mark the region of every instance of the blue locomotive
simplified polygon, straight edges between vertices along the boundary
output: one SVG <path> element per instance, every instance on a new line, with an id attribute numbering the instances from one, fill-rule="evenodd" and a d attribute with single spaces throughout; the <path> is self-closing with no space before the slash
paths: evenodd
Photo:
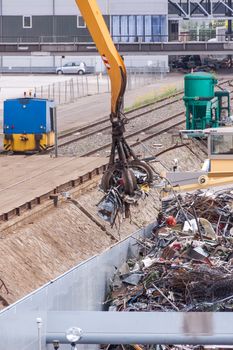
<path id="1" fill-rule="evenodd" d="M 4 148 L 7 151 L 19 152 L 38 151 L 43 151 L 54 145 L 55 135 L 54 128 L 55 108 L 55 104 L 52 100 L 33 98 L 25 98 L 9 99 L 4 101 L 3 118 Z"/>

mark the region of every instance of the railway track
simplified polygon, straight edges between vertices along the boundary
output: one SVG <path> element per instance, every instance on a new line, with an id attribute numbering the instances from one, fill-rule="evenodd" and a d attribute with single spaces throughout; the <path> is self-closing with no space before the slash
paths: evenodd
<path id="1" fill-rule="evenodd" d="M 168 118 L 166 120 L 154 123 L 146 127 L 141 129 L 140 131 L 136 131 L 132 133 L 128 134 L 125 135 L 125 140 L 129 140 L 140 134 L 144 133 L 149 130 L 156 128 L 157 130 L 149 135 L 147 135 L 143 137 L 138 141 L 130 143 L 131 147 L 137 146 L 138 145 L 142 142 L 146 141 L 165 132 L 166 132 L 172 128 L 180 125 L 185 121 L 185 117 L 183 115 L 183 111 L 181 112 L 171 116 Z M 94 155 L 95 153 L 99 153 L 99 152 L 110 148 L 111 146 L 111 142 L 109 142 L 100 147 L 86 153 L 82 155 L 82 157 L 86 157 Z"/>
<path id="2" fill-rule="evenodd" d="M 167 106 L 176 102 L 181 101 L 182 101 L 184 91 L 182 90 L 170 95 L 171 96 L 165 97 L 164 97 L 154 102 L 148 103 L 136 108 L 134 108 L 124 113 L 127 116 L 138 111 L 142 110 L 146 108 L 150 108 L 151 106 L 155 106 L 165 101 L 169 100 L 178 96 L 181 96 L 173 101 L 169 101 L 166 103 L 160 106 L 155 107 L 154 111 L 155 110 L 164 107 L 162 106 Z M 86 126 L 73 129 L 69 131 L 60 133 L 59 135 L 59 139 L 62 139 L 71 136 L 76 133 L 79 132 L 81 133 L 94 127 L 101 125 L 105 123 L 109 123 L 109 116 L 100 119 L 90 125 L 90 124 L 86 125 Z M 217 86 L 221 90 L 223 89 L 221 85 L 227 84 L 231 86 L 233 79 L 230 79 L 221 81 L 220 82 Z"/>
<path id="3" fill-rule="evenodd" d="M 183 106 L 182 100 L 184 91 L 179 91 L 167 97 L 162 98 L 156 101 L 133 109 L 125 113 L 125 115 L 129 123 L 127 127 L 129 133 L 138 126 L 138 131 L 134 133 L 134 136 L 141 133 L 149 130 L 149 129 L 154 127 L 153 123 L 144 128 L 141 128 L 142 122 L 141 118 L 146 116 L 152 115 L 153 112 L 160 112 L 159 116 L 156 116 L 156 120 L 159 124 L 155 123 L 158 127 L 160 124 L 160 117 L 162 115 L 163 122 L 171 119 L 164 116 L 164 111 L 169 115 L 169 107 L 173 107 L 177 110 L 180 110 Z M 96 150 L 89 150 L 85 153 L 85 144 L 80 143 L 83 141 L 87 143 L 87 148 L 89 148 L 89 144 L 88 139 L 93 140 L 96 135 L 104 141 L 103 139 L 107 138 L 107 133 L 109 130 L 108 137 L 111 132 L 111 124 L 108 116 L 107 116 L 93 123 L 80 128 L 76 128 L 69 131 L 60 133 L 58 136 L 58 147 L 61 149 L 70 145 L 77 143 L 79 144 L 81 151 L 73 152 L 79 156 L 83 156 L 96 153 L 103 147 L 107 149 L 108 142 L 107 144 L 105 141 L 106 147 L 102 146 L 96 147 Z M 232 83 L 233 79 L 229 79 L 227 80 L 221 80 L 218 85 L 219 89 L 223 89 L 224 85 L 232 87 Z M 44 153 L 50 153 L 54 151 L 54 146 L 48 150 Z M 147 118 L 143 118 L 143 123 L 147 122 Z M 7 152 L 2 152 L 0 153 L 4 154 Z M 184 113 L 183 108 L 181 113 Z M 131 137 L 130 135 L 125 138 Z"/>
<path id="4" fill-rule="evenodd" d="M 125 135 L 126 139 L 129 139 L 146 132 L 153 130 L 153 128 L 157 128 L 169 122 L 170 128 L 176 127 L 176 119 L 182 116 L 185 112 L 182 101 L 183 92 L 178 92 L 168 98 L 164 98 L 154 103 L 151 103 L 128 112 L 126 115 L 129 122 Z M 73 149 L 70 153 L 83 157 L 93 155 L 107 149 L 111 147 L 110 139 L 111 123 L 109 122 L 109 118 L 105 118 L 89 126 L 84 127 L 68 133 L 68 138 L 66 133 L 59 141 L 59 146 L 61 149 L 61 154 L 68 155 L 69 153 L 69 145 L 73 145 Z M 174 114 L 170 117 L 167 117 L 167 114 L 170 114 L 169 107 L 175 108 L 175 110 L 181 110 L 181 112 Z M 229 86 L 232 80 L 224 80 L 219 83 L 220 88 L 225 85 Z M 153 112 L 159 112 L 159 115 L 156 115 L 156 122 L 153 121 L 154 117 Z M 149 139 L 155 137 L 158 133 L 152 133 Z M 140 142 L 142 142 L 148 139 L 147 137 L 142 137 Z M 184 116 L 178 125 L 181 125 L 185 120 Z M 142 123 L 142 117 L 149 116 L 143 119 Z M 142 128 L 142 124 L 147 126 Z M 149 119 L 153 119 L 150 122 Z M 83 131 L 84 133 L 80 135 Z"/>
<path id="5" fill-rule="evenodd" d="M 83 140 L 83 139 L 91 137 L 97 133 L 101 133 L 108 130 L 111 130 L 111 125 L 109 117 L 105 117 L 105 118 L 95 122 L 93 124 L 89 125 L 64 133 L 58 137 L 59 141 L 59 147 L 65 146 L 77 141 Z M 161 99 L 156 102 L 147 104 L 143 106 L 133 109 L 125 113 L 125 115 L 129 122 L 137 118 L 139 118 L 145 115 L 169 106 L 177 102 L 182 101 L 182 97 L 176 98 L 175 100 L 167 101 L 183 94 L 183 92 L 178 92 L 170 96 L 162 99 Z M 163 103 L 164 101 L 168 102 Z"/>
<path id="6" fill-rule="evenodd" d="M 170 117 L 164 118 L 161 120 L 157 120 L 142 127 L 138 130 L 132 130 L 126 133 L 125 136 L 131 147 L 136 147 L 141 143 L 168 132 L 172 128 L 179 127 L 185 121 L 184 110 L 183 110 L 178 113 L 170 115 Z M 55 188 L 48 193 L 44 194 L 39 197 L 35 198 L 19 207 L 13 209 L 9 212 L 0 215 L 0 222 L 7 221 L 14 217 L 18 217 L 23 213 L 44 202 L 54 200 L 54 205 L 58 194 L 62 191 L 66 191 L 78 186 L 103 173 L 106 168 L 106 164 L 84 175 Z M 111 142 L 103 142 L 103 144 L 85 152 L 80 156 L 91 156 L 95 154 L 109 149 L 111 145 Z M 143 111 L 141 107 L 126 114 L 132 116 L 132 120 L 148 114 L 152 111 Z M 86 131 L 86 135 L 77 135 L 78 137 L 82 136 L 83 139 L 91 137 L 90 134 L 93 136 L 96 131 L 90 130 L 90 126 L 86 126 L 81 130 Z M 163 107 L 154 103 L 146 106 L 148 109 L 151 105 L 153 111 L 161 110 Z M 178 96 L 183 94 L 183 92 L 179 92 L 172 97 L 178 102 L 182 100 L 182 98 Z M 100 121 L 103 123 L 95 122 L 96 126 L 102 125 L 103 126 L 105 122 L 109 123 L 109 119 L 107 118 Z M 170 97 L 170 101 L 164 105 L 167 107 L 173 104 Z M 66 139 L 68 132 L 59 139 L 63 140 Z M 104 125 L 104 130 L 109 130 L 111 126 Z M 157 102 L 157 104 L 163 102 L 168 99 L 164 99 Z M 68 137 L 73 135 L 74 131 L 71 130 Z M 221 82 L 221 85 L 226 84 L 230 81 Z M 140 140 L 138 139 L 138 135 L 140 135 Z M 139 112 L 137 115 L 133 114 Z"/>
<path id="7" fill-rule="evenodd" d="M 59 147 L 66 146 L 73 143 L 73 142 L 77 142 L 93 136 L 98 133 L 102 133 L 108 130 L 111 130 L 111 125 L 109 120 L 109 116 L 102 119 L 93 123 L 93 124 L 89 125 L 69 131 L 59 135 Z M 183 91 L 178 92 L 168 97 L 159 100 L 131 110 L 125 113 L 125 115 L 129 122 L 138 118 L 140 118 L 150 113 L 166 108 L 175 104 L 182 101 L 183 97 Z M 226 84 L 231 86 L 230 84 L 233 80 L 225 80 L 218 83 L 219 88 Z"/>

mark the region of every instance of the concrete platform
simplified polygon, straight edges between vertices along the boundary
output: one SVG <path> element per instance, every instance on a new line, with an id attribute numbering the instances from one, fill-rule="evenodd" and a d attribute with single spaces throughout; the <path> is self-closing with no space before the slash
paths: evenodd
<path id="1" fill-rule="evenodd" d="M 65 183 L 76 179 L 107 163 L 106 158 L 96 158 L 92 157 L 84 158 L 66 157 L 52 158 L 47 155 L 36 155 L 28 157 L 20 156 L 15 156 L 1 157 L 0 160 L 1 175 L 0 190 L 0 215 L 8 212 L 44 194 Z"/>

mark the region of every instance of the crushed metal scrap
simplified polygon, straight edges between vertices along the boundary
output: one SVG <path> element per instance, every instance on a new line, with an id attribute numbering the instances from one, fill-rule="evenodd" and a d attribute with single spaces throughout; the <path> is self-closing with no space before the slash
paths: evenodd
<path id="1" fill-rule="evenodd" d="M 130 205 L 137 204 L 140 199 L 145 199 L 148 194 L 149 190 L 149 184 L 148 180 L 147 175 L 140 170 L 134 169 L 134 175 L 136 180 L 134 192 L 134 196 L 126 195 L 124 190 L 125 186 L 124 180 L 121 173 L 116 173 L 114 178 L 115 184 L 107 192 L 97 205 L 98 210 L 97 215 L 103 220 L 107 222 L 112 226 L 115 224 L 117 216 L 120 215 L 124 218 L 130 218 Z"/>
<path id="2" fill-rule="evenodd" d="M 198 345 L 192 346 L 178 345 L 174 346 L 170 345 L 151 345 L 148 347 L 148 350 L 188 350 L 192 349 L 199 350 L 205 350 L 218 349 L 220 350 L 226 348 L 230 348 L 228 347 L 222 346 L 218 348 L 209 346 L 202 346 Z M 144 350 L 145 348 L 144 346 L 140 344 L 140 345 L 135 344 L 125 345 L 122 344 L 118 345 L 111 345 L 113 344 L 106 346 L 106 350 Z"/>
<path id="3" fill-rule="evenodd" d="M 121 266 L 117 271 L 112 282 L 110 295 L 108 297 L 111 311 L 223 311 L 233 311 L 233 191 L 227 190 L 213 193 L 200 191 L 194 193 L 163 200 L 162 209 L 158 216 L 157 221 L 150 238 L 136 240 L 140 248 L 139 259 L 130 259 Z"/>

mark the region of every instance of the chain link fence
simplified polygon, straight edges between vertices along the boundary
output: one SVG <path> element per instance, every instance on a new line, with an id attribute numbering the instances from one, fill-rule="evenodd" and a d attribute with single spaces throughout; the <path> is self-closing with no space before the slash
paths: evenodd
<path id="1" fill-rule="evenodd" d="M 85 75 L 73 77 L 66 80 L 61 81 L 47 85 L 38 86 L 34 88 L 34 96 L 41 98 L 52 99 L 59 105 L 71 103 L 82 97 L 98 94 L 110 92 L 111 90 L 111 84 L 108 75 L 96 74 L 98 75 Z M 158 79 L 162 79 L 167 74 L 165 67 L 155 67 L 135 68 L 131 68 L 127 70 L 127 90 L 131 90 L 147 85 L 155 83 Z"/>

